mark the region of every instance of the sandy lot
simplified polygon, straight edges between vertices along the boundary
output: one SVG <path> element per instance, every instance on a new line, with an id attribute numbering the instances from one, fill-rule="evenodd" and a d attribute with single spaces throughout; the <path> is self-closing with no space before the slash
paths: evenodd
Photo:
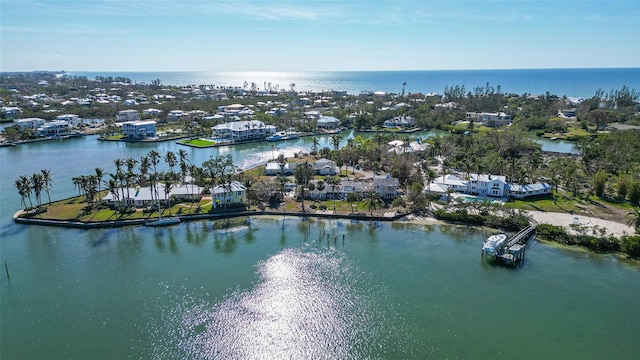
<path id="1" fill-rule="evenodd" d="M 564 226 L 569 229 L 569 225 L 576 223 L 591 228 L 597 225 L 600 228 L 606 228 L 608 233 L 612 234 L 617 237 L 627 234 L 630 235 L 635 233 L 635 229 L 625 224 L 624 224 L 606 220 L 579 215 L 573 215 L 564 213 L 560 213 L 537 211 L 529 211 L 528 213 L 537 221 L 540 223 L 545 223 L 560 226 Z"/>

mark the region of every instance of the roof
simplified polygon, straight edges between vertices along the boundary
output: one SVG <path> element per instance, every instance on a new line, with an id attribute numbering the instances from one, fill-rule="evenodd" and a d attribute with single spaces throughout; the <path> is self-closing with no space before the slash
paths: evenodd
<path id="1" fill-rule="evenodd" d="M 232 192 L 239 191 L 246 191 L 246 187 L 241 183 L 237 181 L 233 181 L 230 185 L 230 189 L 228 189 Z M 228 193 L 228 191 L 226 187 L 221 185 L 216 185 L 211 191 L 212 195 L 216 195 Z"/>
<path id="2" fill-rule="evenodd" d="M 216 125 L 211 129 L 218 130 L 222 130 L 226 129 L 236 131 L 245 130 L 255 128 L 266 128 L 265 124 L 261 121 L 255 120 L 251 120 L 249 121 L 238 121 L 225 123 Z M 248 124 L 248 128 L 246 127 Z"/>
<path id="3" fill-rule="evenodd" d="M 340 120 L 332 116 L 322 116 L 324 117 L 320 117 L 317 121 L 319 123 L 333 123 L 340 122 Z"/>
<path id="4" fill-rule="evenodd" d="M 522 185 L 517 184 L 509 183 L 509 187 L 510 191 L 515 192 L 522 192 L 535 191 L 546 190 L 550 188 L 550 185 L 546 183 L 537 183 Z"/>

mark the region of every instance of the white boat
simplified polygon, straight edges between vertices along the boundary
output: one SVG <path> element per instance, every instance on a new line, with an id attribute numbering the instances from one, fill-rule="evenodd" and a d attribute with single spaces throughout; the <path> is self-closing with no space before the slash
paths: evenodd
<path id="1" fill-rule="evenodd" d="M 166 217 L 164 218 L 159 218 L 154 220 L 150 220 L 146 222 L 145 223 L 146 226 L 151 226 L 155 227 L 164 226 L 174 225 L 175 224 L 180 223 L 180 219 L 177 217 Z"/>
<path id="2" fill-rule="evenodd" d="M 505 234 L 496 234 L 498 235 L 493 235 L 488 238 L 483 245 L 482 250 L 486 253 L 491 255 L 495 255 L 497 250 L 501 247 L 506 240 L 506 238 L 507 238 Z"/>
<path id="3" fill-rule="evenodd" d="M 275 142 L 276 141 L 288 140 L 300 138 L 296 131 L 282 131 L 277 133 L 266 138 L 267 141 Z"/>

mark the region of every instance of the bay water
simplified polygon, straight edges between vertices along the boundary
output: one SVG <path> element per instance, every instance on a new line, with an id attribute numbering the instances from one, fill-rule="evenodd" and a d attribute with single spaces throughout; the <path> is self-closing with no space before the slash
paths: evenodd
<path id="1" fill-rule="evenodd" d="M 113 158 L 139 157 L 154 149 L 162 153 L 186 149 L 195 164 L 219 154 L 231 154 L 239 166 L 248 167 L 270 159 L 281 151 L 291 153 L 311 148 L 311 137 L 277 144 L 251 144 L 207 149 L 183 148 L 173 142 L 139 143 L 99 142 L 93 135 L 81 138 L 35 143 L 0 149 L 0 263 L 6 263 L 10 277 L 0 271 L 0 355 L 1 359 L 204 358 L 398 358 L 604 358 L 633 359 L 640 351 L 640 314 L 637 297 L 640 292 L 640 270 L 635 262 L 624 262 L 613 256 L 557 248 L 534 241 L 521 268 L 498 267 L 480 256 L 480 244 L 491 233 L 464 227 L 418 225 L 403 222 L 377 223 L 259 216 L 231 220 L 194 222 L 163 229 L 139 227 L 87 230 L 18 225 L 10 217 L 21 205 L 12 181 L 19 175 L 50 168 L 55 182 L 52 198 L 57 199 L 75 195 L 71 177 L 92 172 L 98 166 L 113 172 Z M 327 137 L 320 146 L 330 145 Z"/>

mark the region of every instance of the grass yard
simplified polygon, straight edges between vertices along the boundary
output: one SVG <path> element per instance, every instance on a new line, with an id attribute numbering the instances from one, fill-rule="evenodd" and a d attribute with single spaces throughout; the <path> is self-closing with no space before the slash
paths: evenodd
<path id="1" fill-rule="evenodd" d="M 217 142 L 203 139 L 190 139 L 188 140 L 179 141 L 178 143 L 191 146 L 202 148 L 215 146 Z"/>

